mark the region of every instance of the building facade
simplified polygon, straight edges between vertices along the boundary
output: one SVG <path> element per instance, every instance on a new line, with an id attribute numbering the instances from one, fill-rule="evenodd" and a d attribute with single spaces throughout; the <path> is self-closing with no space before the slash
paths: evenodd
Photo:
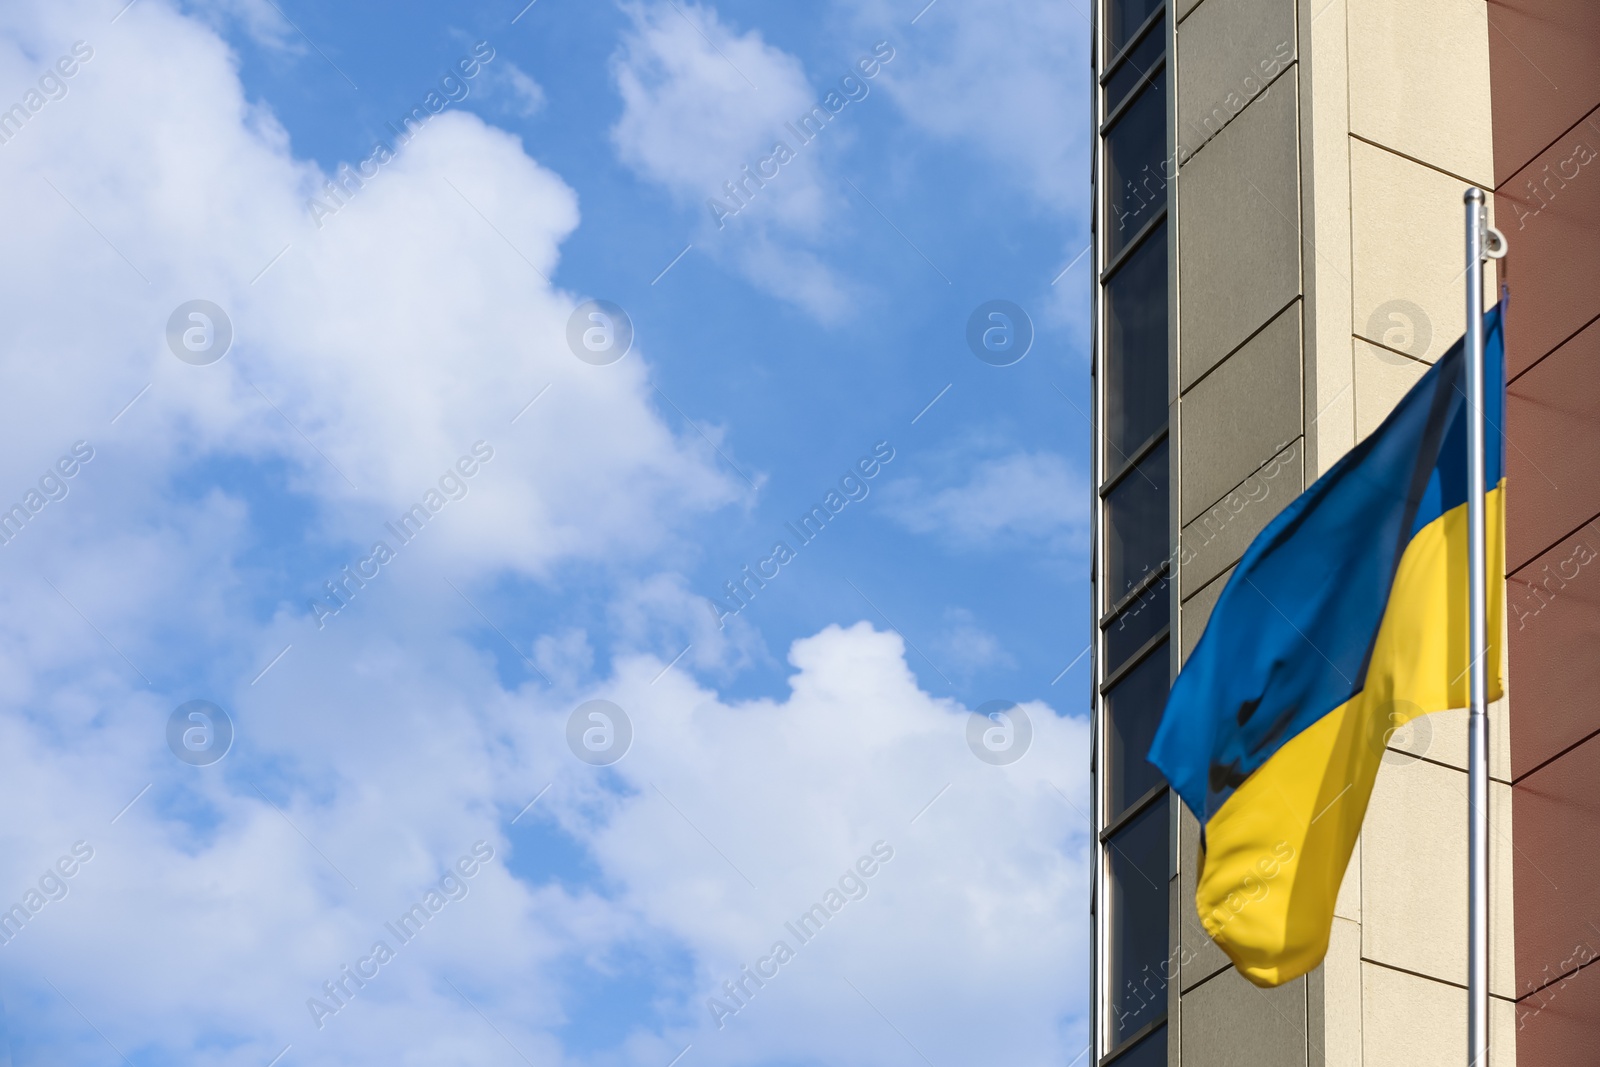
<path id="1" fill-rule="evenodd" d="M 1286 503 L 1369 432 L 1465 328 L 1462 191 L 1470 184 L 1488 189 L 1511 255 L 1486 269 L 1486 292 L 1508 285 L 1508 697 L 1491 708 L 1491 1062 L 1538 1067 L 1600 1058 L 1600 830 L 1600 485 L 1600 6 L 1578 0 L 1101 0 L 1094 13 L 1095 734 L 1094 1057 L 1099 1064 L 1176 1066 L 1466 1064 L 1466 712 L 1437 712 L 1393 733 L 1341 896 L 1327 960 L 1309 976 L 1267 991 L 1242 979 L 1199 926 L 1193 903 L 1198 824 L 1144 759 L 1169 687 L 1246 545 Z"/>

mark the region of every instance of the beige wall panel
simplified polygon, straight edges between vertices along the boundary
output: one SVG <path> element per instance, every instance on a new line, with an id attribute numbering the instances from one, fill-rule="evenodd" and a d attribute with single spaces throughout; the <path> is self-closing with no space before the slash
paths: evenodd
<path id="1" fill-rule="evenodd" d="M 1349 334 L 1348 318 L 1349 302 L 1347 297 L 1336 300 L 1342 319 L 1334 329 L 1320 320 L 1306 322 L 1308 350 L 1306 356 L 1306 410 L 1313 413 L 1306 428 L 1307 455 L 1304 467 L 1308 486 L 1329 469 L 1359 440 L 1354 428 L 1355 420 L 1354 361 L 1344 355 Z M 1308 313 L 1319 309 L 1307 302 Z M 1308 347 L 1313 344 L 1317 346 L 1314 352 Z M 1323 300 L 1323 312 L 1329 301 Z"/>
<path id="2" fill-rule="evenodd" d="M 1435 363 L 1451 343 L 1451 339 L 1433 336 L 1429 321 L 1417 308 L 1391 302 L 1382 306 L 1378 312 L 1368 318 L 1364 332 L 1374 343 L 1374 347 L 1381 347 L 1380 356 L 1386 352 L 1393 357 L 1396 363 L 1406 358 L 1429 365 Z"/>
<path id="3" fill-rule="evenodd" d="M 1300 291 L 1300 254 L 1296 90 L 1291 79 L 1280 79 L 1271 90 L 1255 100 L 1179 172 L 1180 383 L 1185 389 L 1281 311 Z"/>
<path id="4" fill-rule="evenodd" d="M 1517 1029 L 1516 1006 L 1512 1001 L 1492 997 L 1489 1007 L 1489 1038 L 1491 1062 L 1498 1067 L 1515 1067 L 1517 1051 Z"/>
<path id="5" fill-rule="evenodd" d="M 1187 524 L 1205 512 L 1301 434 L 1301 366 L 1299 305 L 1297 301 L 1192 389 L 1182 400 L 1181 432 L 1182 522 Z"/>
<path id="6" fill-rule="evenodd" d="M 1467 767 L 1469 710 L 1462 708 L 1436 712 L 1422 717 L 1397 730 L 1390 738 L 1388 747 L 1395 752 L 1397 758 L 1407 754 L 1417 755 L 1465 771 Z M 1510 783 L 1510 735 L 1508 701 L 1505 697 L 1488 705 L 1490 732 L 1490 775 L 1493 780 Z"/>
<path id="7" fill-rule="evenodd" d="M 1181 535 L 1180 554 L 1182 596 L 1190 596 L 1237 562 L 1251 542 L 1269 522 L 1304 489 L 1302 438 L 1298 437 L 1186 526 Z"/>
<path id="8" fill-rule="evenodd" d="M 1275 989 L 1259 989 L 1229 968 L 1184 996 L 1183 1067 L 1236 1067 L 1245 1063 L 1253 1067 L 1308 1067 L 1306 1024 L 1306 980 L 1301 978 Z"/>
<path id="9" fill-rule="evenodd" d="M 1466 1014 L 1466 989 L 1367 963 L 1363 965 L 1363 1067 L 1453 1067 L 1467 1063 Z M 1490 999 L 1490 1062 L 1496 1067 L 1512 1067 L 1515 1063 L 1515 1006 L 1499 997 Z"/>
<path id="10" fill-rule="evenodd" d="M 1351 234 L 1349 160 L 1347 17 L 1345 0 L 1302 0 L 1299 13 L 1302 180 L 1302 210 L 1307 232 L 1301 259 L 1305 279 L 1307 456 L 1305 467 L 1308 481 L 1313 481 L 1354 443 L 1353 369 L 1347 344 L 1351 331 Z"/>
<path id="11" fill-rule="evenodd" d="M 1462 198 L 1464 182 L 1360 141 L 1350 142 L 1353 269 L 1352 332 L 1380 344 L 1392 321 L 1389 314 L 1397 309 L 1413 314 L 1420 309 L 1419 327 L 1425 325 L 1431 338 L 1425 350 L 1412 354 L 1433 361 L 1464 333 L 1464 211 Z"/>
<path id="12" fill-rule="evenodd" d="M 1294 0 L 1211 0 L 1180 24 L 1178 31 L 1178 155 L 1181 163 L 1213 137 L 1278 76 L 1291 67 L 1296 49 Z"/>
<path id="13" fill-rule="evenodd" d="M 1362 440 L 1378 427 L 1404 395 L 1412 388 L 1428 369 L 1428 365 L 1359 339 L 1354 339 L 1356 439 Z"/>
<path id="14" fill-rule="evenodd" d="M 1348 0 L 1350 76 L 1349 106 L 1353 133 L 1486 188 L 1493 188 L 1488 6 L 1480 0 Z"/>
<path id="15" fill-rule="evenodd" d="M 1466 983 L 1468 805 L 1465 773 L 1406 755 L 1387 753 L 1364 823 L 1362 876 L 1363 958 L 1449 982 Z M 1490 993 L 1514 996 L 1510 788 L 1491 782 L 1491 910 Z"/>
<path id="16" fill-rule="evenodd" d="M 1362 914 L 1362 839 L 1358 836 L 1356 843 L 1336 897 L 1335 906 L 1335 916 L 1360 923 Z"/>
<path id="17" fill-rule="evenodd" d="M 1331 931 L 1329 952 L 1321 969 L 1322 975 L 1323 1000 L 1320 1006 L 1323 1026 L 1310 1032 L 1312 1067 L 1362 1067 L 1362 963 L 1360 957 L 1361 933 L 1359 923 L 1336 917 Z M 1313 1006 L 1313 1019 L 1319 1014 Z M 1320 1038 L 1321 1056 L 1317 1056 Z"/>

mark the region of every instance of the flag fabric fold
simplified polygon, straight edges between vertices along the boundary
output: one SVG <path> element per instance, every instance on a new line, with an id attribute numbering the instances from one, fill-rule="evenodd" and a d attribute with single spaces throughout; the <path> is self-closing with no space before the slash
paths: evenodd
<path id="1" fill-rule="evenodd" d="M 1150 756 L 1203 826 L 1195 905 L 1204 928 L 1252 983 L 1269 988 L 1314 969 L 1326 954 L 1338 890 L 1356 842 L 1387 741 L 1394 730 L 1419 715 L 1468 705 L 1467 361 L 1459 340 L 1402 399 L 1383 423 L 1279 514 L 1254 541 L 1237 565 L 1171 692 Z M 1485 315 L 1486 587 L 1488 594 L 1488 700 L 1502 694 L 1500 635 L 1504 604 L 1504 355 L 1501 305 Z"/>

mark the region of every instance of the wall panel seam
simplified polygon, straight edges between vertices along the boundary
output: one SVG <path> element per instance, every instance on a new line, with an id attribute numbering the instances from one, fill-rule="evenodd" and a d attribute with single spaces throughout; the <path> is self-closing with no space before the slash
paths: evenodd
<path id="1" fill-rule="evenodd" d="M 1272 89 L 1289 71 L 1294 70 L 1298 79 L 1299 68 L 1298 47 L 1296 59 L 1288 64 L 1258 93 L 1250 98 L 1242 108 L 1228 119 L 1224 124 L 1198 144 L 1180 163 L 1180 169 L 1196 159 L 1200 151 L 1214 142 L 1258 101 L 1264 99 Z"/>
<path id="2" fill-rule="evenodd" d="M 1524 994 L 1519 994 L 1514 1003 L 1520 1004 L 1529 997 L 1534 996 L 1558 982 L 1564 982 L 1596 962 L 1600 957 L 1597 956 L 1567 971 L 1553 977 L 1548 981 Z"/>
<path id="3" fill-rule="evenodd" d="M 1579 126 L 1591 121 L 1600 110 L 1600 101 L 1598 103 L 1566 129 L 1526 160 L 1501 183 L 1502 188 L 1508 186 L 1522 175 L 1525 170 L 1563 139 L 1571 135 Z"/>
<path id="4" fill-rule="evenodd" d="M 1522 572 L 1537 563 L 1553 549 L 1587 528 L 1593 533 L 1600 535 L 1600 531 L 1595 531 L 1592 526 L 1600 517 L 1600 512 L 1579 523 L 1576 527 L 1561 535 L 1534 553 L 1526 562 L 1507 572 L 1508 579 L 1520 576 Z"/>
<path id="5" fill-rule="evenodd" d="M 1600 729 L 1596 729 L 1542 761 L 1537 765 L 1518 776 L 1514 777 L 1510 783 L 1514 789 L 1522 787 L 1528 778 L 1556 762 L 1573 753 L 1577 750 L 1600 736 Z"/>
<path id="6" fill-rule="evenodd" d="M 1473 186 L 1479 184 L 1471 180 L 1437 165 L 1400 151 L 1376 141 L 1370 139 L 1352 130 L 1349 134 L 1351 139 L 1410 162 L 1439 174 L 1461 182 L 1465 185 Z M 1497 190 L 1492 186 L 1478 186 L 1491 193 Z"/>
<path id="7" fill-rule="evenodd" d="M 1252 330 L 1250 334 L 1208 368 L 1187 387 L 1183 387 L 1180 381 L 1178 397 L 1180 401 L 1213 374 L 1259 335 L 1275 322 L 1298 301 L 1304 298 L 1302 278 L 1302 288 L 1284 304 L 1269 314 L 1261 324 Z"/>
<path id="8" fill-rule="evenodd" d="M 1600 320 L 1600 312 L 1536 358 L 1533 362 L 1513 376 L 1509 378 L 1507 383 L 1508 387 L 1517 383 L 1520 379 L 1577 337 L 1586 330 Z"/>
<path id="9" fill-rule="evenodd" d="M 1466 984 L 1452 981 L 1382 961 L 1362 954 L 1360 958 L 1361 962 L 1394 973 L 1403 974 L 1439 985 L 1466 992 L 1467 988 Z M 1491 989 L 1490 998 L 1509 1004 L 1517 1003 L 1516 999 L 1495 993 Z"/>

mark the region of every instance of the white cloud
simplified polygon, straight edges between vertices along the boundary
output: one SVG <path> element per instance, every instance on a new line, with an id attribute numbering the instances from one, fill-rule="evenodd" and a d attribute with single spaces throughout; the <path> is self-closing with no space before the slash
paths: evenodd
<path id="1" fill-rule="evenodd" d="M 524 116 L 531 115 L 542 109 L 545 103 L 545 95 L 541 86 L 523 71 L 514 64 L 508 63 L 505 68 L 515 97 L 519 102 L 521 112 Z"/>
<path id="2" fill-rule="evenodd" d="M 801 63 L 793 56 L 765 42 L 756 30 L 739 34 L 724 24 L 710 5 L 674 3 L 630 5 L 632 26 L 612 64 L 624 110 L 611 134 L 622 159 L 693 203 L 724 194 L 721 184 L 732 177 L 792 121 L 816 101 Z"/>
<path id="3" fill-rule="evenodd" d="M 213 25 L 221 25 L 223 15 L 235 19 L 255 42 L 266 48 L 287 53 L 293 56 L 304 56 L 309 52 L 304 39 L 270 0 L 211 0 L 194 5 L 196 13 Z"/>
<path id="4" fill-rule="evenodd" d="M 74 283 L 46 262 L 14 260 L 0 271 L 24 311 L 13 320 L 7 373 L 30 407 L 0 432 L 19 460 L 40 439 L 114 435 L 157 462 L 217 449 L 288 458 L 303 486 L 325 497 L 328 526 L 366 546 L 480 439 L 497 450 L 470 493 L 427 532 L 486 571 L 505 565 L 540 574 L 563 558 L 609 559 L 650 549 L 662 519 L 732 502 L 735 486 L 658 417 L 643 351 L 605 368 L 581 363 L 568 348 L 565 328 L 577 299 L 545 281 L 557 270 L 559 245 L 579 222 L 576 196 L 560 179 L 524 154 L 517 139 L 459 111 L 436 116 L 317 228 L 306 205 L 313 194 L 330 203 L 321 173 L 292 156 L 281 128 L 245 104 L 228 52 L 204 28 L 153 4 L 130 10 L 73 80 L 69 97 L 34 117 L 9 144 L 0 190 L 23 210 L 12 236 L 30 247 L 56 250 Z M 206 368 L 174 360 L 161 334 L 171 309 L 196 296 L 215 301 L 231 316 L 235 339 L 227 358 Z M 172 81 L 149 78 L 143 65 L 158 46 L 171 49 Z M 63 48 L 73 37 L 68 18 L 41 32 L 42 48 Z M 97 430 L 147 384 L 152 389 L 110 429 Z M 512 425 L 518 410 L 548 385 L 550 393 Z M 30 455 L 13 481 L 37 464 Z"/>
<path id="5" fill-rule="evenodd" d="M 750 205 L 719 229 L 711 224 L 707 198 L 729 200 L 725 185 L 770 152 L 775 137 L 795 144 L 783 127 L 818 103 L 833 82 L 815 89 L 795 57 L 764 41 L 756 30 L 738 34 L 708 5 L 658 2 L 631 6 L 634 28 L 613 64 L 625 109 L 612 134 L 622 161 L 670 191 L 681 202 L 707 210 L 696 250 L 733 262 L 753 283 L 829 322 L 841 319 L 853 306 L 847 283 L 816 255 L 817 243 L 849 210 L 842 182 L 827 173 L 827 157 L 850 138 L 848 109 L 772 181 L 749 197 Z M 978 149 L 1044 215 L 1064 216 L 1088 233 L 1078 175 L 1087 182 L 1086 81 L 1087 19 L 1074 3 L 1044 7 L 1015 0 L 980 5 L 938 4 L 908 29 L 902 5 L 869 0 L 838 11 L 865 53 L 879 40 L 894 51 L 867 89 L 886 92 L 913 126 L 934 138 Z M 1067 290 L 1052 316 L 1079 322 L 1081 301 Z M 1063 248 L 1060 267 L 1080 250 Z"/>
<path id="6" fill-rule="evenodd" d="M 843 283 L 812 249 L 842 210 L 841 195 L 827 186 L 818 160 L 828 143 L 844 136 L 830 125 L 808 145 L 786 127 L 811 111 L 825 95 L 813 89 L 799 60 L 767 42 L 754 30 L 740 34 L 725 24 L 711 6 L 673 2 L 630 5 L 632 27 L 612 63 L 624 110 L 611 134 L 620 158 L 642 176 L 665 187 L 681 203 L 695 207 L 699 219 L 697 247 L 705 254 L 731 260 L 755 284 L 829 322 L 839 319 L 850 303 Z M 794 158 L 782 163 L 774 159 L 779 141 Z M 731 218 L 723 213 L 745 203 Z"/>
<path id="7" fill-rule="evenodd" d="M 669 663 L 682 653 L 684 666 L 727 680 L 749 664 L 772 660 L 754 627 L 744 618 L 720 619 L 707 597 L 690 589 L 683 576 L 673 573 L 658 573 L 642 579 L 628 579 L 620 581 L 607 611 L 607 634 L 619 648 L 638 654 L 652 654 Z"/>
<path id="8" fill-rule="evenodd" d="M 900 53 L 883 78 L 887 91 L 911 121 L 935 136 L 970 143 L 982 150 L 1041 205 L 1063 215 L 1082 216 L 1088 179 L 1087 76 L 1088 18 L 1082 0 L 1044 5 L 1018 0 L 1003 0 L 982 4 L 940 3 L 931 7 L 908 30 L 903 23 L 904 6 L 884 0 L 867 0 L 849 8 L 861 26 L 891 37 Z"/>
<path id="9" fill-rule="evenodd" d="M 542 111 L 546 103 L 546 95 L 541 85 L 512 61 L 500 55 L 491 67 L 485 68 L 483 75 L 492 97 L 504 96 L 504 107 L 509 113 L 522 118 L 530 117 Z"/>
<path id="10" fill-rule="evenodd" d="M 793 689 L 780 700 L 730 700 L 694 682 L 686 669 L 725 670 L 764 653 L 748 633 L 719 634 L 679 577 L 660 568 L 693 517 L 738 499 L 698 444 L 675 435 L 652 407 L 647 350 L 600 369 L 574 359 L 563 338 L 575 297 L 547 283 L 580 216 L 575 193 L 509 136 L 464 113 L 438 116 L 318 230 L 304 204 L 324 183 L 267 113 L 246 104 L 229 51 L 208 29 L 159 0 L 142 0 L 101 37 L 70 88 L 0 149 L 0 192 L 16 207 L 9 239 L 31 252 L 0 263 L 12 310 L 0 357 L 14 403 L 0 427 L 0 494 L 21 494 L 74 439 L 91 440 L 96 456 L 0 553 L 0 743 L 11 758 L 0 782 L 0 905 L 19 899 L 75 840 L 96 853 L 5 949 L 14 1044 L 46 1062 L 88 1062 L 109 1054 L 83 1017 L 138 1061 L 258 1067 L 293 1043 L 293 1064 L 512 1062 L 506 1039 L 533 1062 L 662 1065 L 693 1040 L 696 1062 L 734 1064 L 787 1055 L 876 1065 L 905 1050 L 844 979 L 922 1044 L 968 1059 L 1065 1063 L 1081 1046 L 1086 922 L 1085 723 L 1033 704 L 1034 749 L 1008 769 L 981 764 L 964 747 L 965 709 L 918 689 L 897 636 L 837 626 L 792 646 Z M 278 546 L 348 560 L 480 437 L 496 455 L 325 631 L 313 628 Z M 719 1032 L 703 1004 L 880 837 L 897 850 L 870 890 Z M 305 1005 L 480 838 L 497 857 L 319 1031 Z M 601 573 L 615 666 L 597 670 L 589 632 L 553 619 L 545 636 L 490 622 L 497 596 L 565 593 L 558 580 L 574 566 Z M 632 953 L 657 961 L 645 1014 L 612 1050 L 583 1053 L 562 1028 L 593 1005 L 569 974 L 617 969 Z M 0 11 L 0 67 L 21 79 L 106 16 L 86 2 Z M 634 749 L 609 772 L 581 764 L 565 748 L 569 710 L 595 695 L 617 700 L 635 720 Z M 196 696 L 221 703 L 238 727 L 233 752 L 207 769 L 178 764 L 164 741 L 173 705 Z M 236 341 L 222 362 L 194 368 L 167 352 L 162 328 L 175 305 L 197 296 L 227 308 Z M 563 827 L 600 877 L 536 882 L 512 874 L 541 855 L 528 824 Z M 258 510 L 246 478 L 287 480 L 285 513 Z M 551 678 L 522 684 L 502 677 L 525 654 Z"/>
<path id="11" fill-rule="evenodd" d="M 1020 451 L 976 462 L 963 483 L 934 488 L 914 477 L 903 478 L 886 489 L 888 513 L 912 532 L 936 535 L 962 548 L 990 548 L 1027 541 L 1043 542 L 1055 548 L 1080 547 L 1086 534 L 1085 485 L 1082 476 L 1059 453 Z"/>
<path id="12" fill-rule="evenodd" d="M 943 612 L 942 625 L 932 643 L 941 668 L 950 670 L 969 680 L 977 671 L 997 667 L 1016 667 L 1016 662 L 994 634 L 983 628 L 970 610 L 952 606 Z"/>
<path id="13" fill-rule="evenodd" d="M 615 678 L 578 692 L 500 691 L 486 658 L 437 631 L 428 642 L 382 632 L 298 647 L 260 692 L 242 682 L 232 700 L 242 750 L 207 771 L 178 767 L 152 737 L 167 709 L 102 678 L 101 699 L 116 693 L 117 724 L 85 733 L 53 722 L 0 715 L 4 741 L 25 772 L 0 783 L 0 808 L 35 815 L 12 823 L 0 877 L 14 896 L 75 839 L 97 848 L 66 900 L 50 905 L 9 948 L 15 983 L 52 979 L 120 1045 L 194 1064 L 264 1062 L 291 1041 L 299 1063 L 404 1062 L 405 1055 L 494 1060 L 499 1039 L 443 980 L 448 977 L 529 1057 L 594 1063 L 561 1050 L 560 1026 L 584 1005 L 565 975 L 628 952 L 687 959 L 689 972 L 653 974 L 652 996 L 668 1008 L 662 1023 L 637 1028 L 612 1062 L 658 1066 L 692 1041 L 701 1062 L 732 1065 L 784 1054 L 838 1064 L 881 1064 L 899 1043 L 849 987 L 853 984 L 917 1043 L 966 1059 L 1064 1063 L 1081 1045 L 1084 864 L 1085 724 L 1030 703 L 1034 747 L 1009 769 L 980 764 L 965 747 L 966 710 L 918 690 L 899 638 L 859 624 L 796 643 L 791 693 L 784 700 L 726 701 L 650 656 L 623 663 Z M 522 856 L 502 824 L 550 785 L 526 820 L 556 821 L 590 853 L 610 891 L 527 884 L 507 875 Z M 569 707 L 594 694 L 616 700 L 634 720 L 634 747 L 610 773 L 578 764 L 561 740 Z M 498 855 L 411 945 L 400 947 L 384 928 L 479 837 Z M 857 900 L 803 947 L 785 930 L 880 839 L 895 851 Z M 719 1030 L 705 1002 L 782 939 L 799 951 L 749 1006 Z M 381 938 L 400 952 L 319 1031 L 304 1004 Z M 30 1041 L 76 1032 L 68 1009 L 57 1003 L 27 1024 Z M 25 605 L 55 638 L 81 627 L 69 612 Z M 60 665 L 88 673 L 111 657 L 81 642 Z M 107 819 L 151 780 L 157 784 L 115 827 Z M 232 1055 L 207 1043 L 213 1033 L 244 1042 Z M 429 618 L 426 605 L 406 604 L 406 619 Z M 87 688 L 66 682 L 58 698 Z"/>
<path id="14" fill-rule="evenodd" d="M 654 660 L 625 667 L 611 692 L 623 707 L 638 707 L 636 750 L 617 767 L 637 791 L 594 832 L 598 858 L 631 889 L 626 900 L 652 923 L 696 948 L 695 1001 L 700 1013 L 696 1052 L 715 1063 L 752 1062 L 777 1054 L 834 1063 L 879 1063 L 905 1052 L 898 1039 L 850 988 L 851 982 L 921 1047 L 941 1049 L 954 1061 L 1063 1062 L 1078 1050 L 1061 1031 L 1063 1009 L 1083 979 L 1063 961 L 1080 956 L 1085 931 L 1068 902 L 1084 891 L 1082 821 L 1052 782 L 1082 806 L 1084 724 L 1027 704 L 1036 731 L 1033 749 L 1009 769 L 983 765 L 965 747 L 966 710 L 918 690 L 899 637 L 860 624 L 798 641 L 789 656 L 796 669 L 787 700 L 728 704 L 674 674 L 652 686 Z M 878 839 L 895 850 L 860 901 L 849 905 L 803 947 L 783 927 L 809 908 Z M 719 1032 L 704 1001 L 765 954 L 776 940 L 788 941 L 798 954 Z"/>

